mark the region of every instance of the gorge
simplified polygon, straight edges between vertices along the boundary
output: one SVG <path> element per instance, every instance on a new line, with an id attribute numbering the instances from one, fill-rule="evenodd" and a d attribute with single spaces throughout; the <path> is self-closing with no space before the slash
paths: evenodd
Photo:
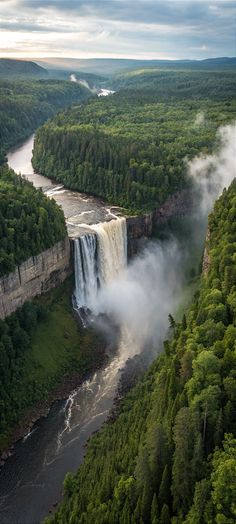
<path id="1" fill-rule="evenodd" d="M 71 393 L 67 399 L 54 404 L 48 416 L 34 426 L 28 435 L 16 445 L 14 453 L 6 462 L 0 473 L 1 507 L 1 522 L 7 524 L 10 517 L 12 524 L 23 520 L 24 524 L 40 521 L 56 503 L 61 495 L 61 484 L 66 472 L 76 470 L 83 460 L 85 443 L 92 433 L 101 427 L 112 407 L 121 369 L 127 359 L 143 350 L 146 345 L 154 345 L 157 349 L 168 328 L 168 313 L 176 309 L 181 299 L 182 282 L 185 270 L 185 258 L 179 249 L 177 241 L 160 242 L 153 246 L 132 262 L 129 268 L 125 268 L 127 252 L 126 221 L 128 237 L 130 229 L 129 220 L 133 225 L 133 235 L 141 238 L 139 224 L 143 224 L 146 234 L 150 229 L 150 220 L 140 217 L 127 219 L 114 217 L 113 209 L 107 208 L 96 199 L 77 194 L 56 186 L 49 188 L 51 182 L 44 177 L 46 193 L 54 197 L 66 211 L 65 213 L 69 235 L 74 245 L 76 288 L 75 294 L 77 306 L 84 307 L 113 316 L 118 322 L 121 334 L 116 355 L 89 379 Z M 78 209 L 78 198 L 83 207 Z M 101 224 L 100 216 L 106 219 Z M 37 178 L 33 171 L 30 176 Z M 110 257 L 112 261 L 112 266 L 108 263 Z"/>
<path id="2" fill-rule="evenodd" d="M 90 435 L 99 428 L 106 419 L 112 406 L 120 374 L 120 370 L 132 351 L 126 332 L 121 339 L 116 356 L 112 356 L 106 364 L 72 393 L 66 400 L 57 402 L 52 408 L 48 416 L 36 423 L 24 438 L 15 445 L 14 452 L 8 459 L 0 472 L 0 507 L 2 523 L 15 522 L 24 519 L 24 523 L 38 522 L 45 516 L 59 498 L 63 479 L 68 469 L 75 470 L 83 460 L 85 443 Z M 65 214 L 71 246 L 71 256 L 75 258 L 75 279 L 76 283 L 75 294 L 78 307 L 87 307 L 96 310 L 98 290 L 125 268 L 127 259 L 127 242 L 126 219 L 114 216 L 113 209 L 106 208 L 100 200 L 71 192 L 59 187 L 46 178 L 34 173 L 30 163 L 33 137 L 8 156 L 9 166 L 25 174 L 37 187 L 41 187 L 49 196 L 53 196 L 62 207 Z M 132 226 L 133 235 L 140 238 L 143 233 L 142 227 L 137 230 Z M 35 269 L 32 265 L 31 276 L 35 286 Z M 68 267 L 68 249 L 64 267 Z M 39 286 L 32 295 L 39 294 Z M 15 308 L 11 296 L 8 301 Z M 40 446 L 40 453 L 34 452 Z M 18 267 L 17 274 L 21 271 Z M 50 267 L 50 257 L 48 263 Z"/>

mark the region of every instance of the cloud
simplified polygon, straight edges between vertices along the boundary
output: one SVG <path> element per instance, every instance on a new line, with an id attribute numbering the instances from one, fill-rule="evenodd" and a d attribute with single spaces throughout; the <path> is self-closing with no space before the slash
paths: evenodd
<path id="1" fill-rule="evenodd" d="M 11 49 L 12 55 L 22 54 L 22 48 L 19 44 L 18 32 L 22 35 L 21 41 L 26 43 L 32 41 L 32 54 L 43 39 L 46 53 L 51 56 L 89 57 L 96 56 L 115 56 L 139 58 L 200 58 L 203 52 L 211 56 L 227 55 L 231 56 L 235 54 L 234 39 L 234 15 L 236 10 L 233 2 L 212 0 L 212 2 L 205 1 L 169 0 L 136 0 L 134 9 L 134 0 L 115 0 L 10 0 L 6 2 L 0 2 L 0 48 Z M 202 42 L 202 34 L 207 35 L 207 43 Z M 59 42 L 55 37 L 59 32 L 60 36 Z M 189 55 L 185 56 L 188 48 Z M 40 49 L 37 56 L 41 54 Z"/>
<path id="2" fill-rule="evenodd" d="M 201 198 L 201 209 L 203 214 L 206 215 L 211 211 L 213 204 L 216 199 L 221 193 L 224 188 L 229 186 L 232 181 L 236 176 L 236 164 L 235 160 L 236 156 L 236 123 L 220 127 L 217 134 L 217 147 L 215 152 L 210 155 L 201 154 L 188 163 L 188 169 L 189 175 L 192 179 Z"/>

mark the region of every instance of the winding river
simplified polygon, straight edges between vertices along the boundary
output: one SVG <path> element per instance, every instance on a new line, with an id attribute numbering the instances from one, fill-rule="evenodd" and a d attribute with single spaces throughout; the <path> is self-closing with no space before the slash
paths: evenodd
<path id="1" fill-rule="evenodd" d="M 86 226 L 110 220 L 114 217 L 115 210 L 120 208 L 112 207 L 108 207 L 104 201 L 96 197 L 89 196 L 82 193 L 70 191 L 52 180 L 39 174 L 34 172 L 31 162 L 34 138 L 34 134 L 20 146 L 11 150 L 8 154 L 8 164 L 16 173 L 20 173 L 26 178 L 33 183 L 36 188 L 41 188 L 49 197 L 53 197 L 63 210 L 65 217 L 69 236 L 72 238 L 77 236 L 86 229 Z"/>
<path id="2" fill-rule="evenodd" d="M 29 434 L 16 444 L 14 451 L 0 471 L 0 524 L 38 524 L 50 512 L 61 497 L 63 479 L 68 471 L 75 471 L 81 463 L 84 455 L 86 442 L 93 432 L 98 430 L 106 419 L 113 404 L 121 369 L 125 361 L 126 348 L 120 348 L 118 355 L 79 387 L 72 392 L 66 400 L 54 403 L 47 417 L 40 420 L 33 428 Z M 33 135 L 20 146 L 11 151 L 8 155 L 8 163 L 16 172 L 24 174 L 37 188 L 41 187 L 48 196 L 53 196 L 64 211 L 69 235 L 72 237 L 92 224 L 109 220 L 114 216 L 111 210 L 101 200 L 69 191 L 57 185 L 52 181 L 34 172 L 31 163 L 33 140 Z"/>

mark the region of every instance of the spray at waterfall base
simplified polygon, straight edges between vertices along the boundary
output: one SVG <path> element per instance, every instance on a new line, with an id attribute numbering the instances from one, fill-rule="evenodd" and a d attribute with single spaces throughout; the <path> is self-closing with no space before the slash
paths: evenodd
<path id="1" fill-rule="evenodd" d="M 147 248 L 127 266 L 127 235 L 125 218 L 118 219 L 92 226 L 93 231 L 76 239 L 74 248 L 75 264 L 75 304 L 85 326 L 88 322 L 104 332 L 109 340 L 118 342 L 118 353 L 124 355 L 124 361 L 140 353 L 147 348 L 147 353 L 151 354 L 151 348 L 155 346 L 155 354 L 167 332 L 168 324 L 168 315 L 178 301 L 181 283 L 177 275 L 180 269 L 181 258 L 175 242 L 156 243 L 150 242 Z"/>

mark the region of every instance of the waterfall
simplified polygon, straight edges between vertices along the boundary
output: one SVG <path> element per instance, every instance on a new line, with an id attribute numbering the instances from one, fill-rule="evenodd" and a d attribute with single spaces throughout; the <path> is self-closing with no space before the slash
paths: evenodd
<path id="1" fill-rule="evenodd" d="M 76 304 L 78 308 L 85 306 L 91 308 L 97 295 L 98 287 L 97 258 L 97 239 L 95 234 L 87 234 L 76 239 L 74 243 L 75 257 L 75 286 L 76 284 L 75 292 Z"/>
<path id="2" fill-rule="evenodd" d="M 113 280 L 126 265 L 127 261 L 127 241 L 126 222 L 125 218 L 119 218 L 107 222 L 101 223 L 91 226 L 91 233 L 86 234 L 74 240 L 75 264 L 75 296 L 77 308 L 86 307 L 92 310 L 95 303 L 99 288 L 104 286 L 107 283 Z"/>
<path id="3" fill-rule="evenodd" d="M 113 280 L 126 265 L 127 261 L 127 241 L 126 222 L 125 218 L 121 218 L 111 221 L 98 224 L 92 227 L 96 232 L 98 240 L 98 262 L 99 278 L 101 286 Z"/>

